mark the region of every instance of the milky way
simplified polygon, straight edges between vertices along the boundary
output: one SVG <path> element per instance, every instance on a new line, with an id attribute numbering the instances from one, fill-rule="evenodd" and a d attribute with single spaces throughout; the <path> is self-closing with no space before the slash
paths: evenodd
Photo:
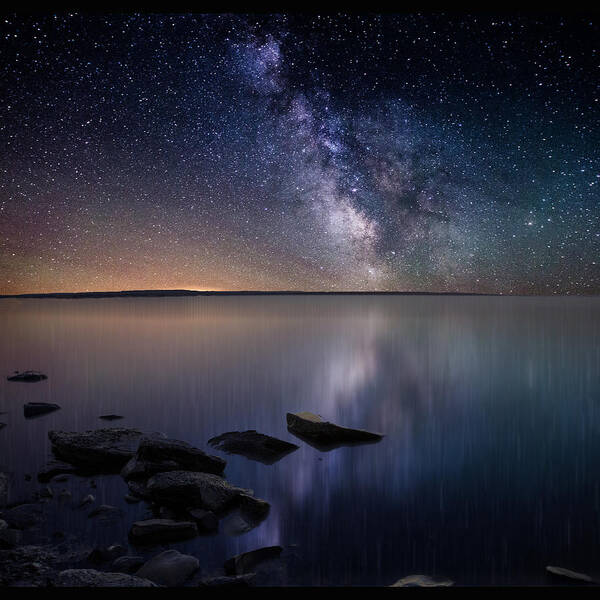
<path id="1" fill-rule="evenodd" d="M 294 15 L 61 15 L 5 16 L 1 22 L 0 161 L 0 293 L 169 288 L 233 290 L 380 290 L 541 294 L 600 293 L 600 128 L 598 28 L 594 19 L 583 16 L 401 15 L 340 16 Z"/>

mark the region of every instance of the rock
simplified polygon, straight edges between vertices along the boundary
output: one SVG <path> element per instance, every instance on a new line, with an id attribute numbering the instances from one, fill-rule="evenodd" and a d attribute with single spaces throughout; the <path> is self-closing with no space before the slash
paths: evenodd
<path id="1" fill-rule="evenodd" d="M 247 490 L 230 485 L 226 480 L 214 474 L 185 471 L 174 471 L 155 475 L 147 483 L 148 495 L 160 505 L 190 507 L 188 506 L 199 507 L 218 512 L 225 510 L 238 502 L 241 494 L 249 494 Z"/>
<path id="2" fill-rule="evenodd" d="M 28 419 L 43 415 L 60 409 L 61 408 L 58 404 L 39 402 L 32 402 L 24 404 L 24 417 Z"/>
<path id="3" fill-rule="evenodd" d="M 66 489 L 62 489 L 59 493 L 59 499 L 63 501 L 70 499 L 72 497 L 72 493 L 68 490 Z"/>
<path id="4" fill-rule="evenodd" d="M 114 560 L 122 556 L 126 553 L 126 549 L 121 544 L 114 544 L 108 547 L 99 547 L 94 549 L 87 557 L 91 562 L 100 563 Z"/>
<path id="5" fill-rule="evenodd" d="M 274 559 L 279 557 L 283 549 L 281 546 L 269 546 L 237 555 L 227 560 L 224 565 L 225 571 L 227 575 L 240 575 L 252 572 L 255 566 L 264 561 Z"/>
<path id="6" fill-rule="evenodd" d="M 202 509 L 192 509 L 188 511 L 190 516 L 197 524 L 199 531 L 210 533 L 217 531 L 218 529 L 219 520 L 213 512 Z"/>
<path id="7" fill-rule="evenodd" d="M 50 431 L 48 434 L 54 454 L 59 458 L 74 465 L 84 468 L 97 470 L 101 472 L 118 472 L 134 456 L 141 439 L 145 434 L 139 430 L 133 429 L 114 428 L 112 429 L 102 429 L 80 432 Z"/>
<path id="8" fill-rule="evenodd" d="M 0 471 L 0 507 L 4 507 L 8 502 L 9 483 L 8 476 Z"/>
<path id="9" fill-rule="evenodd" d="M 147 562 L 137 571 L 136 576 L 144 578 L 160 585 L 173 587 L 182 585 L 199 567 L 199 561 L 193 556 L 182 554 L 176 550 L 170 549 L 152 558 Z"/>
<path id="10" fill-rule="evenodd" d="M 248 587 L 256 575 L 254 573 L 242 574 L 244 575 L 207 578 L 200 581 L 199 585 L 203 587 L 221 588 L 240 587 Z"/>
<path id="11" fill-rule="evenodd" d="M 7 381 L 24 382 L 36 382 L 46 380 L 47 376 L 45 374 L 38 372 L 29 370 L 21 372 L 17 371 L 11 376 L 7 376 Z"/>
<path id="12" fill-rule="evenodd" d="M 133 573 L 139 569 L 143 565 L 145 561 L 143 557 L 139 556 L 121 556 L 113 561 L 111 568 L 113 571 L 127 573 Z"/>
<path id="13" fill-rule="evenodd" d="M 120 415 L 114 414 L 105 414 L 107 415 L 102 415 L 98 418 L 109 421 L 123 419 L 124 417 Z"/>
<path id="14" fill-rule="evenodd" d="M 7 424 L 2 422 L 0 422 L 0 430 L 7 426 Z"/>
<path id="15" fill-rule="evenodd" d="M 56 584 L 59 587 L 155 587 L 154 583 L 148 580 L 138 577 L 122 573 L 116 573 L 102 572 L 91 569 L 69 569 L 59 573 Z"/>
<path id="16" fill-rule="evenodd" d="M 145 483 L 133 480 L 128 480 L 127 484 L 130 491 L 133 495 L 143 499 L 149 499 L 150 495 L 146 486 Z"/>
<path id="17" fill-rule="evenodd" d="M 178 465 L 180 470 L 185 470 L 216 474 L 217 475 L 222 474 L 226 465 L 226 461 L 218 457 L 207 454 L 201 450 L 181 441 L 176 440 L 144 438 L 140 442 L 136 457 L 138 460 L 151 463 L 168 463 L 172 462 Z"/>
<path id="18" fill-rule="evenodd" d="M 154 462 L 141 460 L 134 456 L 123 468 L 120 473 L 123 478 L 127 481 L 134 480 L 146 480 L 155 474 L 163 472 L 181 470 L 180 465 L 174 461 L 164 461 Z"/>
<path id="19" fill-rule="evenodd" d="M 79 504 L 79 509 L 92 503 L 95 502 L 95 498 L 92 494 L 88 494 Z"/>
<path id="20" fill-rule="evenodd" d="M 566 578 L 582 582 L 590 583 L 594 583 L 594 579 L 588 575 L 572 571 L 564 568 L 553 566 L 546 566 L 546 570 L 550 573 L 557 576 Z"/>
<path id="21" fill-rule="evenodd" d="M 454 584 L 452 581 L 444 579 L 438 580 L 432 578 L 426 575 L 410 575 L 397 581 L 389 587 L 448 587 Z"/>
<path id="22" fill-rule="evenodd" d="M 230 454 L 237 454 L 242 455 L 250 459 L 267 464 L 272 464 L 278 461 L 288 454 L 298 449 L 297 445 L 266 435 L 259 433 L 254 430 L 250 430 L 241 432 L 237 431 L 233 432 L 228 432 L 209 440 L 208 444 L 217 449 Z"/>
<path id="23" fill-rule="evenodd" d="M 38 482 L 46 483 L 52 479 L 57 475 L 66 474 L 73 474 L 76 470 L 71 464 L 56 460 L 50 460 L 45 466 L 37 475 Z"/>
<path id="24" fill-rule="evenodd" d="M 20 530 L 9 528 L 5 520 L 0 520 L 0 548 L 4 549 L 8 549 L 13 548 L 18 545 L 22 543 L 22 533 Z"/>
<path id="25" fill-rule="evenodd" d="M 125 494 L 124 498 L 127 503 L 132 504 L 139 503 L 141 500 L 141 498 L 130 494 Z"/>
<path id="26" fill-rule="evenodd" d="M 88 514 L 88 518 L 92 518 L 98 516 L 104 519 L 116 518 L 122 516 L 122 511 L 116 507 L 110 505 L 102 504 L 94 509 Z"/>
<path id="27" fill-rule="evenodd" d="M 352 429 L 344 427 L 325 421 L 319 416 L 309 412 L 296 413 L 287 413 L 286 418 L 289 431 L 294 434 L 321 444 L 338 444 L 364 442 L 372 442 L 381 440 L 384 435 L 359 429 Z"/>
<path id="28" fill-rule="evenodd" d="M 194 537 L 199 533 L 195 523 L 187 521 L 176 521 L 168 519 L 150 519 L 148 520 L 134 522 L 130 531 L 130 538 L 132 542 L 142 544 L 149 544 L 158 543 L 188 539 Z"/>
<path id="29" fill-rule="evenodd" d="M 26 529 L 34 526 L 41 522 L 43 518 L 43 512 L 41 504 L 26 503 L 24 504 L 18 505 L 4 512 L 3 517 L 10 527 L 17 529 Z"/>
<path id="30" fill-rule="evenodd" d="M 49 486 L 47 486 L 41 490 L 40 491 L 38 495 L 41 498 L 51 498 L 54 496 L 54 492 L 52 488 Z"/>
<path id="31" fill-rule="evenodd" d="M 270 511 L 270 507 L 269 503 L 265 501 L 248 494 L 244 493 L 239 495 L 238 504 L 244 517 L 252 522 L 261 521 L 265 519 Z"/>

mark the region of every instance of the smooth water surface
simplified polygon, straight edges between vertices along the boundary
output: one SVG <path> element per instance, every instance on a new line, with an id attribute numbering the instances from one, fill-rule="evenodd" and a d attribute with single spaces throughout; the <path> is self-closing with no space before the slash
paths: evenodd
<path id="1" fill-rule="evenodd" d="M 210 437 L 232 430 L 253 429 L 297 443 L 301 448 L 270 467 L 239 456 L 227 456 L 226 478 L 272 503 L 270 515 L 260 526 L 241 535 L 231 520 L 222 523 L 220 533 L 172 546 L 197 555 L 207 572 L 235 553 L 274 543 L 293 548 L 301 566 L 288 583 L 386 585 L 414 572 L 447 577 L 461 584 L 550 584 L 544 568 L 550 563 L 600 577 L 600 299 L 413 296 L 306 296 L 0 300 L 0 420 L 8 425 L 0 431 L 0 469 L 11 474 L 11 502 L 26 500 L 39 487 L 34 475 L 51 454 L 46 432 L 51 429 L 83 430 L 108 426 L 160 431 L 219 455 L 205 444 Z M 73 493 L 73 503 L 58 508 L 53 528 L 76 530 L 93 541 L 125 542 L 131 521 L 149 515 L 145 503 L 129 506 L 122 499 L 128 488 L 119 476 L 97 478 L 97 502 L 116 504 L 127 512 L 117 524 L 104 525 L 77 508 L 77 501 L 90 492 L 88 479 L 73 477 L 65 484 Z M 383 442 L 322 452 L 293 437 L 286 429 L 286 411 L 313 411 L 338 423 L 386 433 Z M 30 401 L 57 402 L 62 410 L 34 419 L 24 420 L 23 403 Z M 6 377 L 14 370 L 36 369 L 48 374 L 48 381 L 32 384 L 7 382 Z M 108 412 L 126 417 L 107 425 L 97 417 Z"/>

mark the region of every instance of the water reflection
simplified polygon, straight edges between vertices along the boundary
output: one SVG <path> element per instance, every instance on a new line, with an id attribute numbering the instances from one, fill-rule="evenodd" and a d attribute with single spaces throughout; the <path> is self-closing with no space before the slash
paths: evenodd
<path id="1" fill-rule="evenodd" d="M 197 554 L 207 569 L 235 553 L 265 545 L 295 545 L 303 567 L 290 577 L 298 583 L 387 584 L 413 572 L 444 576 L 465 583 L 546 583 L 545 564 L 558 564 L 594 575 L 598 570 L 600 462 L 600 301 L 590 298 L 357 297 L 186 298 L 75 300 L 3 300 L 0 304 L 0 361 L 6 376 L 14 370 L 36 369 L 48 374 L 49 380 L 31 385 L 0 381 L 0 412 L 7 427 L 0 431 L 1 468 L 11 475 L 11 500 L 25 499 L 40 486 L 23 475 L 38 471 L 48 456 L 47 430 L 57 428 L 80 430 L 110 426 L 157 430 L 207 449 L 207 440 L 226 431 L 254 429 L 300 445 L 300 449 L 272 465 L 263 465 L 240 456 L 226 455 L 228 480 L 250 489 L 273 505 L 267 520 L 245 534 L 233 515 L 217 536 L 200 538 L 175 546 Z M 321 452 L 288 433 L 284 414 L 306 410 L 341 424 L 386 433 L 382 442 Z M 122 500 L 127 487 L 117 478 L 98 478 L 97 503 L 115 504 L 125 512 L 121 521 L 99 524 L 75 507 L 59 509 L 52 528 L 80 528 L 92 539 L 124 542 L 129 524 L 148 510 L 142 505 L 129 506 Z M 55 402 L 62 409 L 31 421 L 22 417 L 25 402 Z M 67 484 L 76 503 L 89 492 L 89 480 L 73 477 Z M 98 419 L 105 413 L 125 416 L 113 424 Z"/>

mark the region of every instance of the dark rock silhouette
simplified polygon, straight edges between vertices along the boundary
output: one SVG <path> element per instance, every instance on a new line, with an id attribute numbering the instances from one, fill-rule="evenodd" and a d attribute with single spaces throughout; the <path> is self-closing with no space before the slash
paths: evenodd
<path id="1" fill-rule="evenodd" d="M 107 415 L 103 415 L 99 416 L 100 419 L 109 421 L 123 419 L 124 417 L 120 415 L 114 414 L 105 414 Z"/>
<path id="2" fill-rule="evenodd" d="M 132 543 L 143 544 L 151 544 L 169 542 L 183 540 L 194 537 L 199 533 L 196 524 L 190 521 L 177 521 L 169 519 L 149 519 L 146 520 L 134 522 L 130 531 L 129 536 Z"/>
<path id="3" fill-rule="evenodd" d="M 24 415 L 26 419 L 32 418 L 58 410 L 61 408 L 59 405 L 51 403 L 37 402 L 31 402 L 24 405 Z"/>
<path id="4" fill-rule="evenodd" d="M 238 454 L 265 464 L 272 464 L 280 460 L 288 454 L 298 449 L 297 445 L 260 433 L 254 430 L 242 431 L 244 432 L 237 431 L 224 433 L 209 440 L 208 444 L 216 449 L 232 454 Z"/>
<path id="5" fill-rule="evenodd" d="M 252 572 L 255 567 L 260 563 L 265 561 L 274 559 L 279 557 L 283 549 L 281 546 L 271 546 L 258 549 L 237 555 L 229 559 L 225 562 L 224 567 L 226 574 L 231 576 L 240 575 Z"/>
<path id="6" fill-rule="evenodd" d="M 7 381 L 22 382 L 37 382 L 48 379 L 46 375 L 40 372 L 30 370 L 21 372 L 17 371 L 11 376 L 7 376 Z"/>
<path id="7" fill-rule="evenodd" d="M 163 552 L 153 557 L 148 561 L 137 571 L 136 576 L 148 579 L 159 585 L 171 587 L 181 586 L 199 567 L 199 563 L 198 559 L 190 555 L 183 554 L 175 550 L 171 549 Z"/>

